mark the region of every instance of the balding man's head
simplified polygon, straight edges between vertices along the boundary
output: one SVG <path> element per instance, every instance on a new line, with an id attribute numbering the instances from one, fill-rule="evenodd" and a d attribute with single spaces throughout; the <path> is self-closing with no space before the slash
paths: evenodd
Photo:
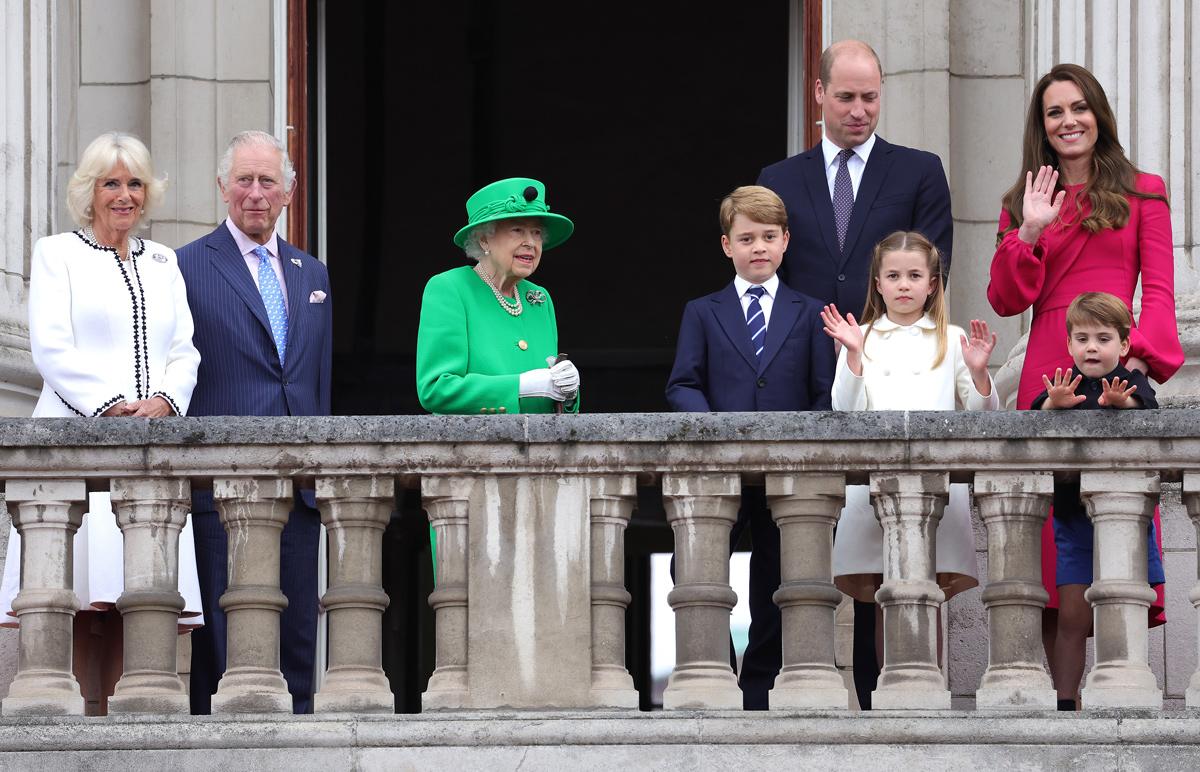
<path id="1" fill-rule="evenodd" d="M 849 40 L 832 44 L 822 55 L 820 76 L 815 85 L 815 99 L 821 109 L 825 137 L 839 147 L 845 149 L 855 148 L 868 140 L 877 126 L 881 104 L 882 74 L 878 58 L 871 47 L 860 41 Z"/>
<path id="2" fill-rule="evenodd" d="M 882 83 L 882 67 L 880 59 L 874 49 L 865 42 L 857 40 L 845 40 L 832 43 L 822 54 L 819 64 L 819 77 L 821 81 L 827 84 L 831 81 L 833 68 L 835 60 L 844 55 L 849 56 L 870 57 L 873 61 Z"/>

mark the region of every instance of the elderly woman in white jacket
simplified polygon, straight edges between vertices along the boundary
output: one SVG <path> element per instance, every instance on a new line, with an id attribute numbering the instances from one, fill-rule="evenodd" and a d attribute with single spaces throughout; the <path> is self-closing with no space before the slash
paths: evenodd
<path id="1" fill-rule="evenodd" d="M 147 209 L 159 200 L 166 182 L 155 178 L 148 149 L 135 136 L 110 132 L 95 139 L 84 152 L 68 186 L 68 207 L 80 229 L 38 239 L 32 258 L 29 294 L 29 325 L 32 356 L 44 383 L 33 417 L 158 417 L 186 414 L 201 357 L 192 343 L 193 323 L 176 257 L 171 249 L 135 235 Z M 121 669 L 121 622 L 114 605 L 123 588 L 123 542 L 106 494 L 92 494 L 88 514 L 75 539 L 75 590 L 82 610 L 76 615 L 76 672 L 91 712 L 103 712 Z M 199 596 L 192 540 L 185 532 L 180 540 L 180 589 L 185 598 L 184 626 L 199 624 Z M 17 626 L 11 604 L 19 588 L 20 539 L 11 532 L 0 596 L 0 625 Z"/>

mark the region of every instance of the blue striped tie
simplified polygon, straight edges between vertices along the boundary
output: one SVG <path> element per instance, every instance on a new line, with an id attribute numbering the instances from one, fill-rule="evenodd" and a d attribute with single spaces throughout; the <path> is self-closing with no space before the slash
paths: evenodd
<path id="1" fill-rule="evenodd" d="M 259 258 L 258 279 L 260 293 L 262 297 L 281 364 L 283 364 L 287 344 L 288 330 L 288 317 L 281 287 L 270 260 L 270 254 L 265 247 L 259 246 L 252 251 Z"/>
<path id="2" fill-rule="evenodd" d="M 750 334 L 751 346 L 755 351 L 755 355 L 760 359 L 765 346 L 766 332 L 766 318 L 760 303 L 760 299 L 765 293 L 765 289 L 760 286 L 752 286 L 746 290 L 746 295 L 750 298 L 746 313 L 748 330 Z"/>

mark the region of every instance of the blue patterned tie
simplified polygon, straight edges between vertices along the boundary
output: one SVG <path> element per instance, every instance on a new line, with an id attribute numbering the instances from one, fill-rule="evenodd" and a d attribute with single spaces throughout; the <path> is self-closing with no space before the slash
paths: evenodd
<path id="1" fill-rule="evenodd" d="M 835 177 L 835 182 L 832 202 L 835 216 L 835 221 L 839 250 L 843 250 L 849 221 L 854 203 L 854 196 L 852 183 L 848 169 L 848 160 L 855 155 L 853 149 L 843 149 L 838 153 L 839 165 Z"/>
<path id="2" fill-rule="evenodd" d="M 760 286 L 752 286 L 746 290 L 746 295 L 750 298 L 746 313 L 748 330 L 750 334 L 751 345 L 755 352 L 756 357 L 760 359 L 765 346 L 766 326 L 765 315 L 761 306 L 760 299 L 765 293 L 765 289 Z"/>
<path id="3" fill-rule="evenodd" d="M 270 324 L 272 336 L 276 346 L 281 364 L 283 365 L 288 333 L 288 317 L 281 288 L 270 260 L 270 255 L 265 247 L 259 246 L 252 251 L 259 258 L 258 281 L 260 291 Z"/>

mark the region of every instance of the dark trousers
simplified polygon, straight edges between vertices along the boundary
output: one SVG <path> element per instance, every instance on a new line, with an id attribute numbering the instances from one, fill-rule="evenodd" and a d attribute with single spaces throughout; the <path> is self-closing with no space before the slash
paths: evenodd
<path id="1" fill-rule="evenodd" d="M 317 558 L 320 529 L 320 515 L 316 509 L 312 491 L 306 490 L 298 497 L 281 535 L 280 586 L 289 603 L 280 616 L 280 666 L 292 697 L 295 714 L 312 713 L 312 707 L 318 601 L 317 592 Z M 193 497 L 192 525 L 196 550 L 197 568 L 205 625 L 192 633 L 191 710 L 192 714 L 210 714 L 211 699 L 226 668 L 226 616 L 218 603 L 228 584 L 227 535 L 214 508 L 210 491 L 197 491 Z"/>
<path id="2" fill-rule="evenodd" d="M 768 509 L 764 487 L 747 487 L 743 490 L 742 504 L 730 535 L 730 550 L 733 551 L 745 530 L 749 527 L 752 543 L 749 577 L 749 603 L 751 618 L 748 641 L 739 676 L 739 683 L 743 692 L 743 706 L 745 710 L 768 710 L 769 694 L 782 663 L 781 612 L 772 597 L 781 584 L 780 563 L 780 533 Z"/>
<path id="3" fill-rule="evenodd" d="M 853 675 L 856 694 L 861 710 L 871 710 L 872 691 L 877 687 L 881 664 L 877 661 L 875 644 L 876 624 L 875 604 L 854 600 L 853 605 L 854 616 L 853 651 Z"/>

